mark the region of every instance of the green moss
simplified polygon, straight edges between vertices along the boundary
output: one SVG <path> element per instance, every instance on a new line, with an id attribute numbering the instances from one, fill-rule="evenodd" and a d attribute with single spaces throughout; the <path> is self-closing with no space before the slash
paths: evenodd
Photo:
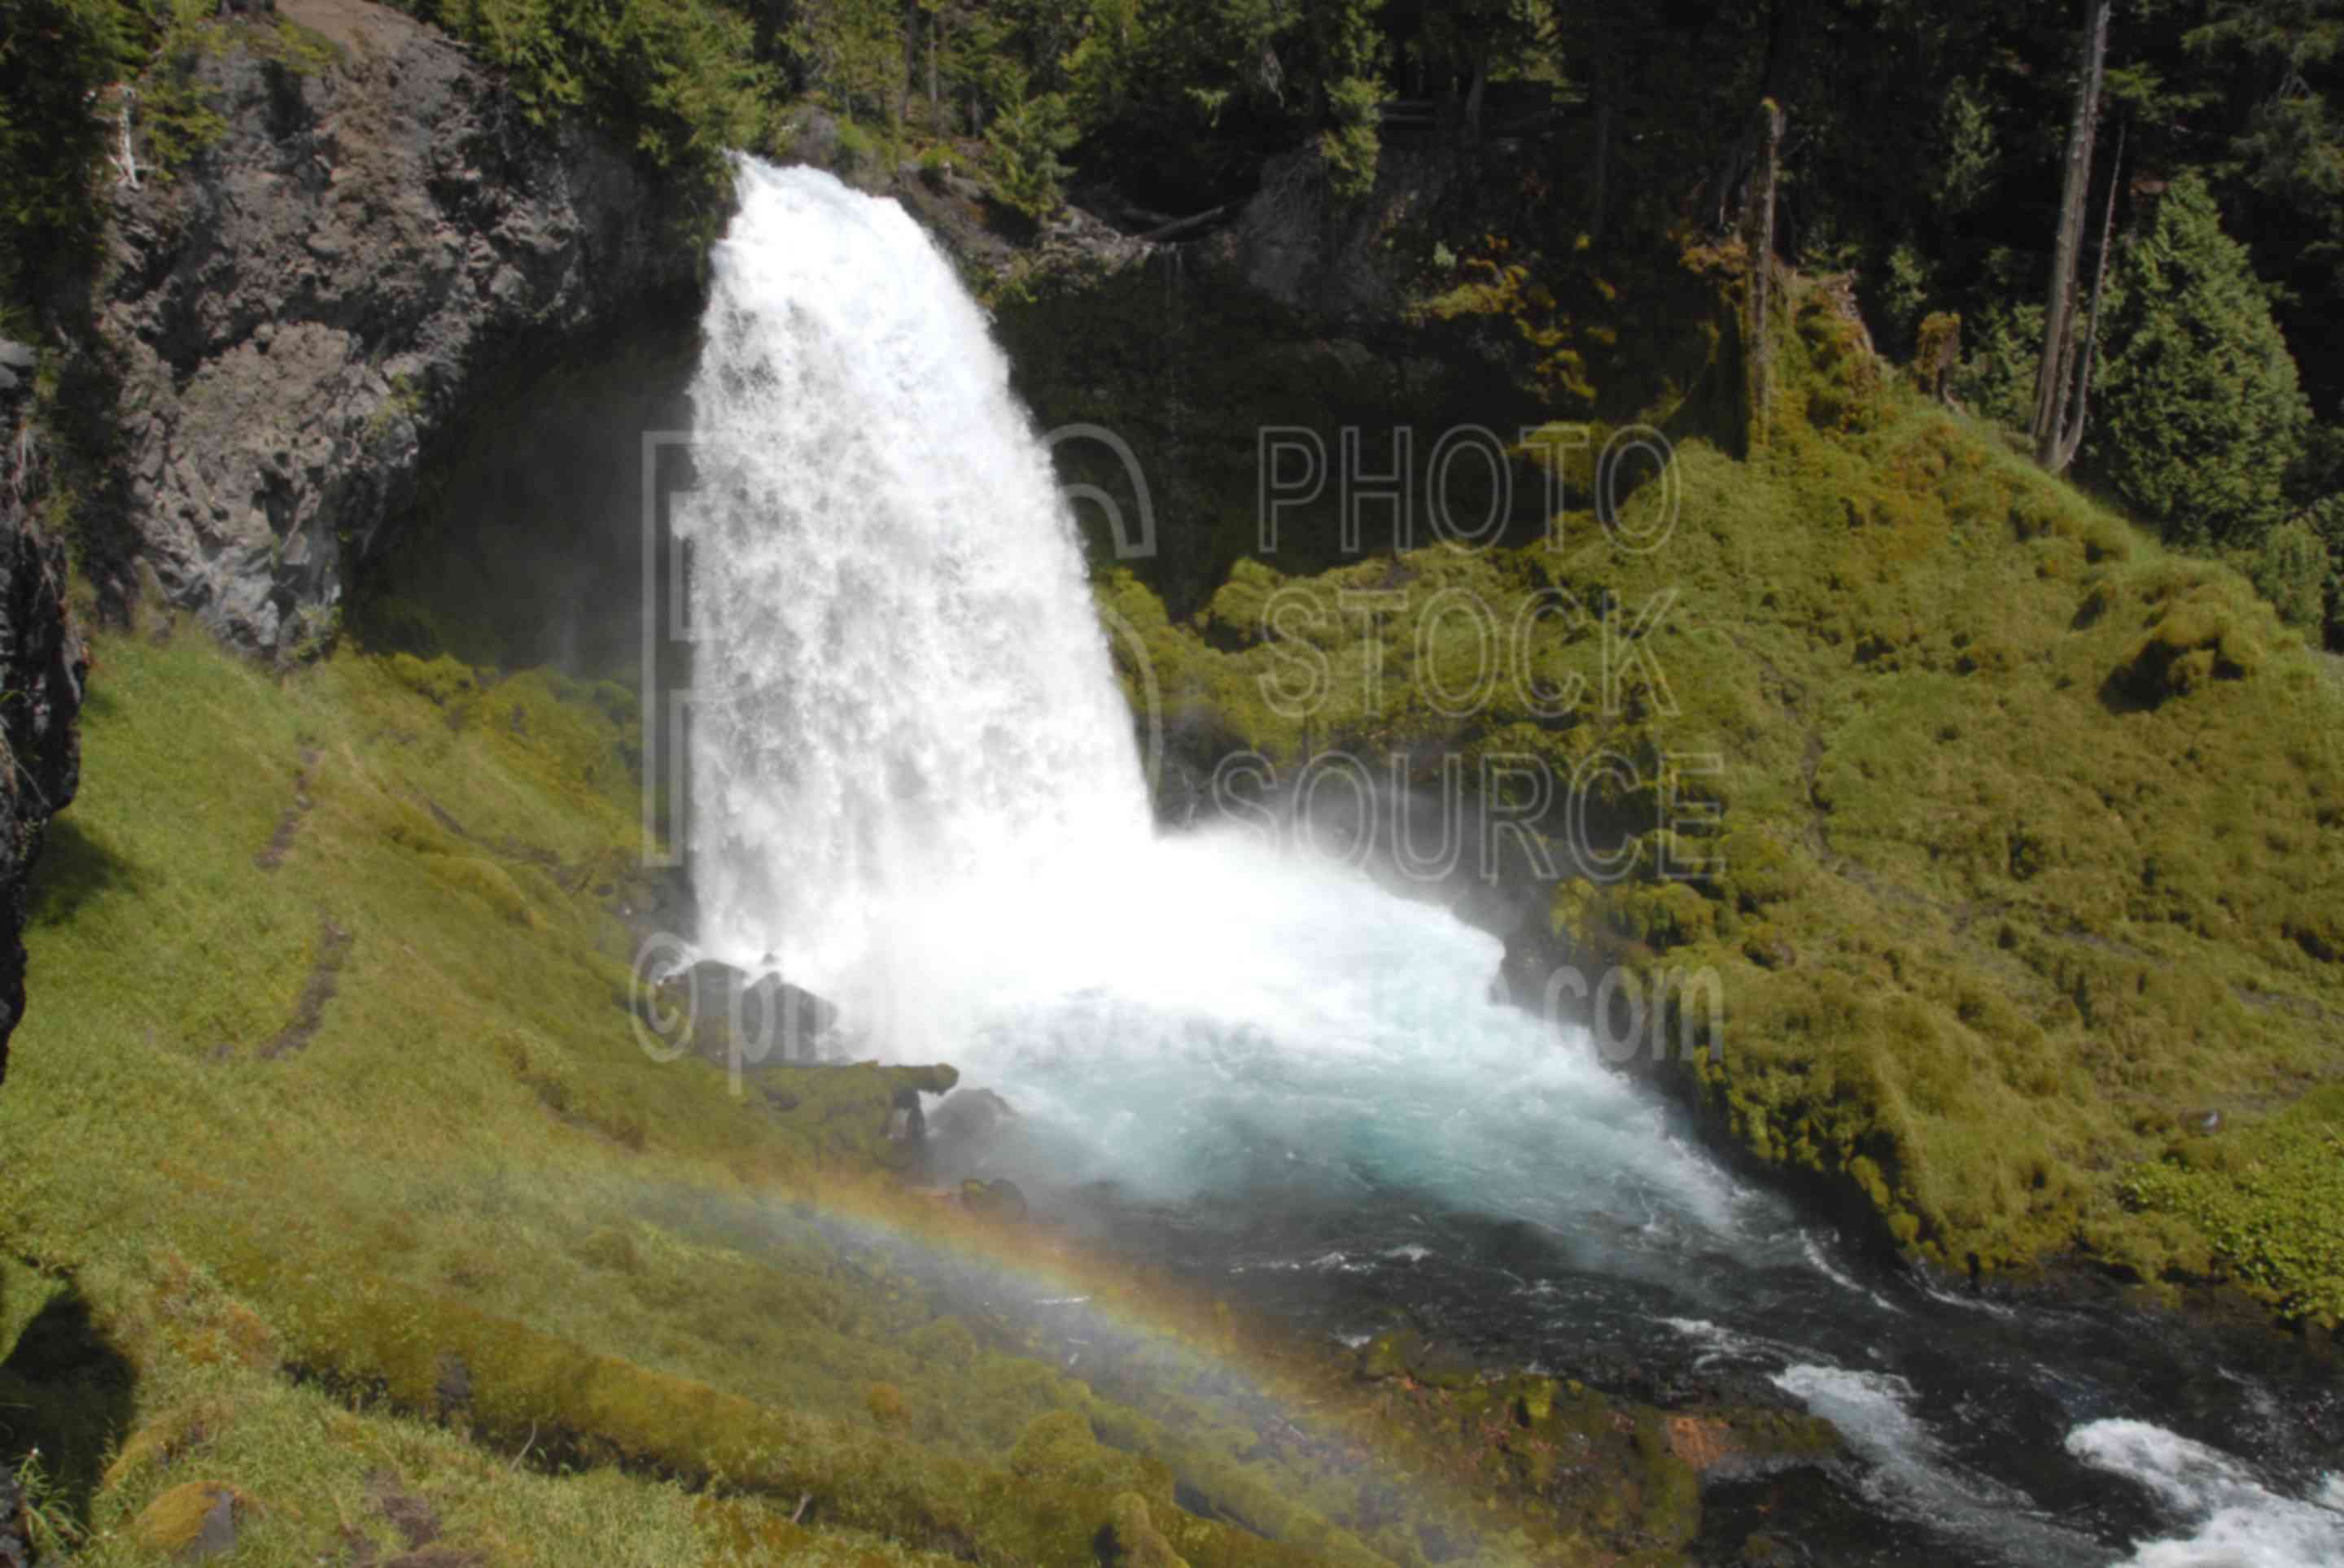
<path id="1" fill-rule="evenodd" d="M 1086 1415 L 1076 1411 L 1056 1411 L 1036 1418 L 1020 1435 L 1007 1458 L 1010 1472 L 1043 1486 L 1076 1488 L 1137 1494 L 1167 1509 L 1172 1504 L 1172 1477 L 1161 1462 L 1106 1449 L 1096 1441 Z"/>
<path id="2" fill-rule="evenodd" d="M 1188 1564 L 1152 1523 L 1147 1500 L 1137 1493 L 1126 1493 L 1115 1497 L 1109 1520 L 1120 1562 L 1133 1568 L 1188 1568 Z"/>

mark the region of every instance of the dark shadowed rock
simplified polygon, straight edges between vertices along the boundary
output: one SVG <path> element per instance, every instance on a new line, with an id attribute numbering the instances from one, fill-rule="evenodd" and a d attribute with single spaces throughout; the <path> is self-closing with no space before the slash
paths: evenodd
<path id="1" fill-rule="evenodd" d="M 737 1056 L 744 1063 L 814 1060 L 823 1055 L 834 1032 L 839 1012 L 834 1004 L 772 973 L 756 977 L 720 960 L 703 960 L 662 983 L 658 1022 L 673 1026 L 666 1031 L 672 1040 L 712 1060 L 726 1063 Z"/>
<path id="2" fill-rule="evenodd" d="M 945 1097 L 927 1120 L 927 1136 L 933 1160 L 939 1170 L 947 1173 L 975 1167 L 1018 1114 L 1006 1100 L 990 1089 L 960 1089 Z"/>
<path id="3" fill-rule="evenodd" d="M 472 1393 L 472 1382 L 469 1367 L 461 1356 L 451 1351 L 440 1352 L 438 1360 L 435 1384 L 435 1396 L 442 1413 L 461 1410 L 469 1406 Z"/>
<path id="4" fill-rule="evenodd" d="M 890 1149 L 889 1168 L 910 1176 L 924 1177 L 932 1168 L 932 1154 L 919 1089 L 906 1084 L 895 1091 L 886 1126 L 886 1137 Z"/>
<path id="5" fill-rule="evenodd" d="M 23 1485 L 13 1469 L 0 1465 L 0 1568 L 29 1568 L 34 1557 L 30 1524 Z"/>
<path id="6" fill-rule="evenodd" d="M 1006 1179 L 986 1181 L 971 1179 L 962 1183 L 961 1202 L 967 1211 L 981 1217 L 1007 1221 L 1023 1221 L 1028 1215 L 1028 1204 L 1020 1188 Z"/>
<path id="7" fill-rule="evenodd" d="M 25 1006 L 25 956 L 20 938 L 27 911 L 28 875 L 39 853 L 50 819 L 72 801 L 79 781 L 79 747 L 76 725 L 87 670 L 87 653 L 71 621 L 66 600 L 67 561 L 62 545 L 44 535 L 35 520 L 49 482 L 39 441 L 26 437 L 23 400 L 0 395 L 0 1077 L 5 1077 L 7 1040 Z M 22 344 L 0 343 L 0 365 L 20 368 L 29 380 L 33 353 Z"/>

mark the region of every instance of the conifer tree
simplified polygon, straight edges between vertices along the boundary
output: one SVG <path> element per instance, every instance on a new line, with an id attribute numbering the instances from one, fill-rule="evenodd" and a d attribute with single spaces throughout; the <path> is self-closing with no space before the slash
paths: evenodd
<path id="1" fill-rule="evenodd" d="M 2151 230 L 2123 257 L 2115 286 L 2100 418 L 2088 441 L 2092 465 L 2127 507 L 2184 543 L 2248 544 L 2285 513 L 2287 472 L 2300 454 L 2310 413 L 2292 360 L 2244 247 L 2223 232 L 2213 195 L 2194 174 L 2178 180 L 2162 196 Z"/>

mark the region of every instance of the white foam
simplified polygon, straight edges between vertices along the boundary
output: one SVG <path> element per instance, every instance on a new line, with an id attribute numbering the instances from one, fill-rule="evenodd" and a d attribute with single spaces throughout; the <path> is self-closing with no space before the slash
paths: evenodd
<path id="1" fill-rule="evenodd" d="M 2069 1433 L 2065 1445 L 2079 1460 L 2143 1485 L 2184 1524 L 2185 1532 L 2141 1543 L 2127 1562 L 2127 1568 L 2334 1568 L 2344 1562 L 2344 1483 L 2330 1473 L 2308 1501 L 2289 1498 L 2267 1488 L 2238 1459 L 2144 1421 L 2111 1419 L 2089 1422 Z"/>

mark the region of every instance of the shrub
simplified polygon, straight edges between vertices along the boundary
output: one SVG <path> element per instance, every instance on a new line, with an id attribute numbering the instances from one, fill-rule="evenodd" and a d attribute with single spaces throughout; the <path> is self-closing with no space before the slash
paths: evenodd
<path id="1" fill-rule="evenodd" d="M 1063 202 L 1061 185 L 1070 171 L 1061 156 L 1072 147 L 1078 135 L 1066 97 L 1053 94 L 1019 101 L 1005 106 L 986 133 L 995 192 L 1004 203 L 1036 222 L 1051 215 Z"/>
<path id="2" fill-rule="evenodd" d="M 2284 623 L 2316 635 L 2324 623 L 2334 571 L 2326 541 L 2310 522 L 2296 518 L 2276 527 L 2266 533 L 2240 564 L 2259 593 L 2273 605 Z"/>

